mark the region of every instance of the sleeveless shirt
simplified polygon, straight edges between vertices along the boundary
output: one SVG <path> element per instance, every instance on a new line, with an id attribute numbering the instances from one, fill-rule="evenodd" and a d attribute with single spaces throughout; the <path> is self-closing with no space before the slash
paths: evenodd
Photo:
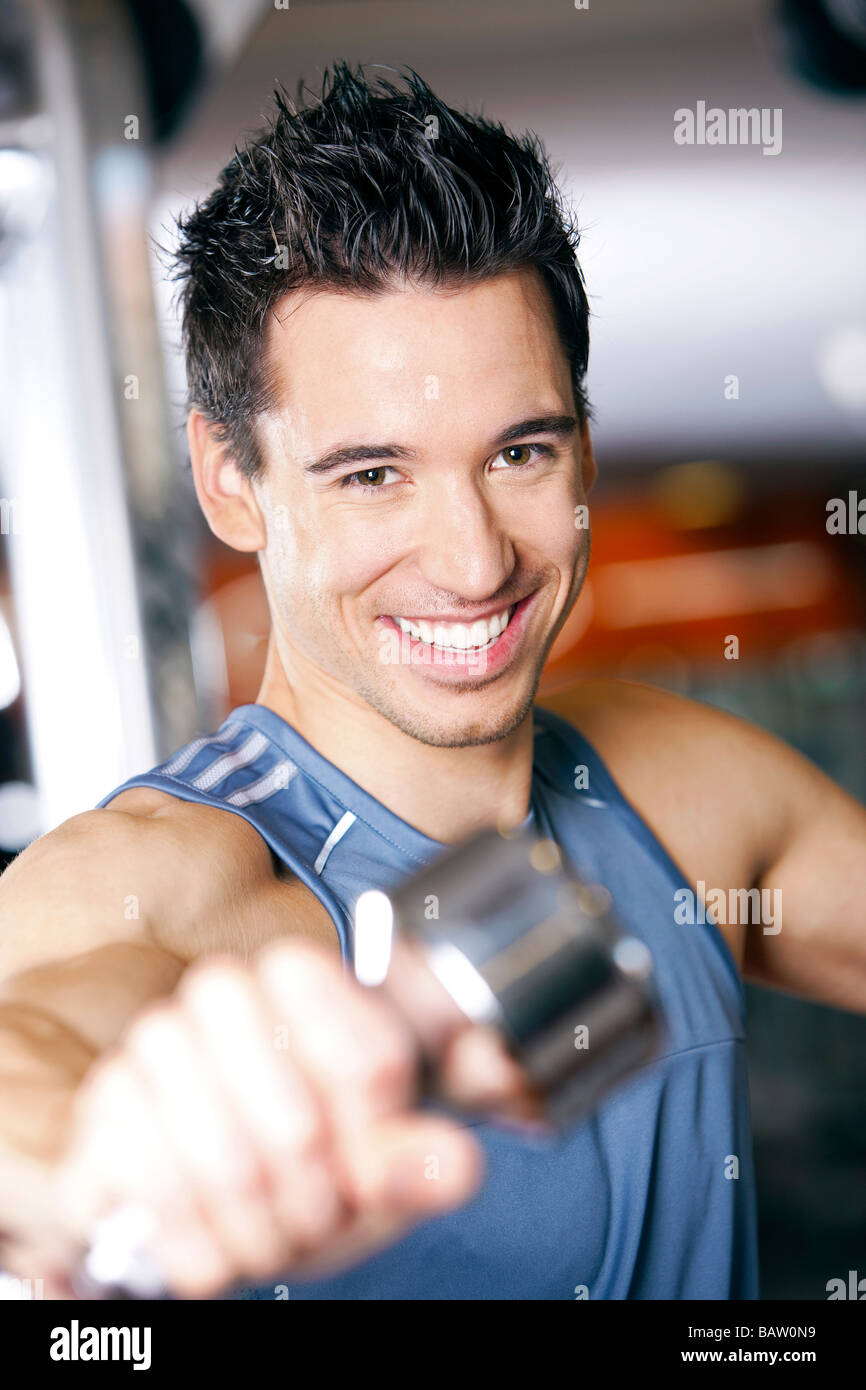
<path id="1" fill-rule="evenodd" d="M 226 1297 L 260 1299 L 756 1299 L 758 1295 L 757 1225 L 746 1061 L 744 990 L 732 953 L 713 920 L 685 926 L 675 920 L 675 893 L 691 885 L 616 784 L 592 746 L 568 721 L 535 705 L 530 817 L 539 833 L 556 841 L 565 862 L 582 878 L 608 887 L 620 925 L 648 945 L 667 1029 L 660 1055 L 625 1082 L 594 1112 L 553 1138 L 526 1135 L 496 1122 L 447 1114 L 471 1126 L 484 1151 L 486 1174 L 478 1194 L 459 1210 L 424 1221 L 392 1246 L 339 1273 L 318 1280 L 277 1279 L 265 1286 L 232 1291 Z M 131 786 L 150 787 L 241 816 L 257 830 L 276 856 L 314 892 L 334 920 L 346 969 L 351 967 L 353 905 L 362 890 L 394 887 L 446 848 L 391 812 L 264 705 L 248 704 L 236 708 L 213 735 L 197 737 L 162 764 L 117 786 L 99 805 Z"/>

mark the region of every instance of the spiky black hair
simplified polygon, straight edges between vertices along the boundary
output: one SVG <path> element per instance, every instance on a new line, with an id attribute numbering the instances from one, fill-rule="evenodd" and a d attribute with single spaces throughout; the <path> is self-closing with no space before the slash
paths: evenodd
<path id="1" fill-rule="evenodd" d="M 526 265 L 536 266 L 551 294 L 557 325 L 571 368 L 576 410 L 582 423 L 591 413 L 584 386 L 589 347 L 588 302 L 577 258 L 578 228 L 554 181 L 545 151 L 535 134 L 514 137 L 500 124 L 453 110 L 410 68 L 401 87 L 383 78 L 368 82 L 362 69 L 339 63 L 324 72 L 321 95 L 300 110 L 279 85 L 274 93 L 276 109 L 266 126 L 235 152 L 212 193 L 178 221 L 173 277 L 179 282 L 189 403 L 203 412 L 246 476 L 254 477 L 263 467 L 255 429 L 256 416 L 273 405 L 275 388 L 265 352 L 265 319 L 277 300 L 293 289 L 314 285 L 376 294 L 403 278 L 424 285 L 471 283 Z"/>

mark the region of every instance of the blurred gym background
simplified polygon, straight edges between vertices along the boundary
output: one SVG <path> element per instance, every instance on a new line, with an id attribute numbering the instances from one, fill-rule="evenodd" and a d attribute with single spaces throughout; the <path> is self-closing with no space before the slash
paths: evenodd
<path id="1" fill-rule="evenodd" d="M 322 68 L 338 59 L 414 67 L 448 100 L 542 136 L 584 229 L 580 255 L 593 313 L 589 384 L 601 478 L 592 500 L 593 557 L 588 584 L 549 661 L 542 698 L 568 715 L 570 683 L 593 672 L 647 680 L 742 714 L 793 743 L 856 796 L 866 801 L 866 538 L 866 326 L 866 4 L 861 0 L 475 0 L 0 0 L 0 865 L 42 833 L 257 696 L 268 618 L 256 566 L 212 538 L 196 507 L 185 450 L 183 374 L 172 294 L 157 247 L 170 244 L 173 215 L 207 193 L 238 142 L 263 122 L 276 81 L 293 94 L 320 87 Z M 824 1299 L 827 1280 L 866 1267 L 866 1019 L 749 986 L 751 1088 L 759 1191 L 763 1298 Z M 675 144 L 674 111 L 709 107 L 782 110 L 782 146 Z"/>

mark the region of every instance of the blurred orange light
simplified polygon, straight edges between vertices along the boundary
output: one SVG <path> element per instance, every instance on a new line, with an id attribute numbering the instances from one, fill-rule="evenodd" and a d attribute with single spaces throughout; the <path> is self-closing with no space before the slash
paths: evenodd
<path id="1" fill-rule="evenodd" d="M 609 630 L 697 620 L 731 614 L 804 607 L 820 601 L 830 589 L 834 570 L 825 554 L 813 543 L 796 541 L 773 545 L 618 562 L 600 566 L 594 576 L 596 621 Z"/>

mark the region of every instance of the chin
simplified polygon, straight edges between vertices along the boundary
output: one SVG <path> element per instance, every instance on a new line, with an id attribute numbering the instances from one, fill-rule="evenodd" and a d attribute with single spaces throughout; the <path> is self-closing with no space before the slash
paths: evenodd
<path id="1" fill-rule="evenodd" d="M 433 709 L 426 710 L 415 705 L 402 707 L 397 701 L 382 700 L 370 701 L 379 712 L 404 733 L 420 742 L 432 747 L 455 748 L 481 746 L 501 741 L 507 738 L 524 722 L 532 707 L 537 687 L 537 680 L 529 690 L 504 705 L 492 698 L 485 709 L 484 691 L 480 691 L 473 712 L 461 711 L 459 697 L 455 697 L 456 708 L 453 714 L 445 715 Z"/>

